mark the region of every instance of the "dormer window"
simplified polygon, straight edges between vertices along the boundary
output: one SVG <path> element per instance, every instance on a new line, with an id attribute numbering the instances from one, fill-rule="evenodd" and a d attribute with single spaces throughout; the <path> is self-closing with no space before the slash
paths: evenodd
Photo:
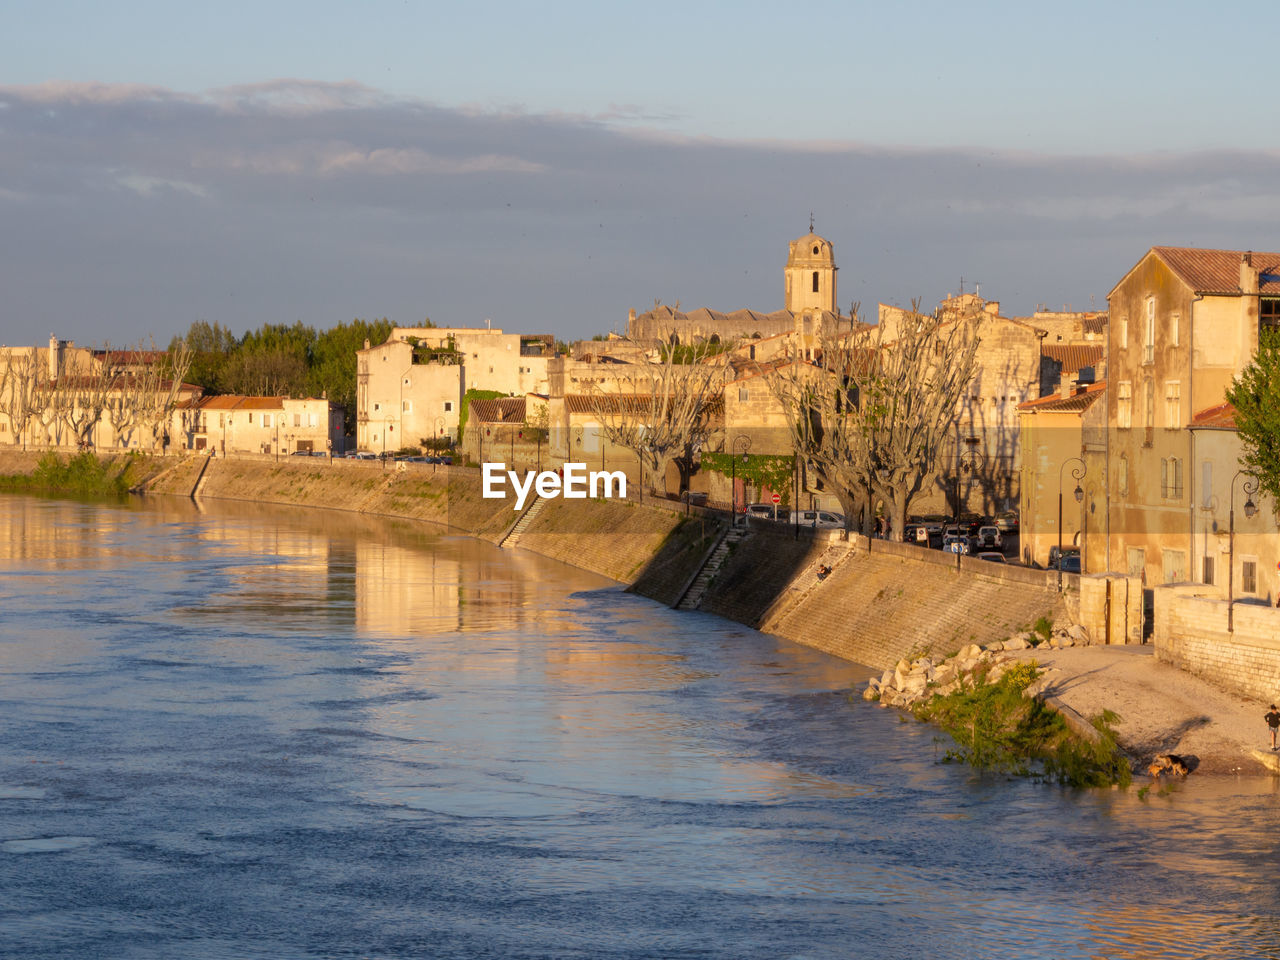
<path id="1" fill-rule="evenodd" d="M 813 254 L 817 255 L 818 254 L 820 253 L 820 247 L 815 245 L 813 248 Z"/>

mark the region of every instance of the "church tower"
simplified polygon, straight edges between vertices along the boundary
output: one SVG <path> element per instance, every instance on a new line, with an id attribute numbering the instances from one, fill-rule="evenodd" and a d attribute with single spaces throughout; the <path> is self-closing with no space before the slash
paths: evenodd
<path id="1" fill-rule="evenodd" d="M 836 270 L 831 242 L 815 234 L 811 217 L 810 233 L 792 242 L 785 271 L 785 309 L 797 315 L 805 314 L 806 318 L 817 319 L 825 311 L 837 314 Z"/>

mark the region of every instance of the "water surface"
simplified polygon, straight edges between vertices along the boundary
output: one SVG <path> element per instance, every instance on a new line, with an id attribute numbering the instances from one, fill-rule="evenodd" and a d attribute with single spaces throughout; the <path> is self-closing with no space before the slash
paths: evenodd
<path id="1" fill-rule="evenodd" d="M 1202 780 L 1141 800 L 1134 791 L 1073 791 L 973 774 L 937 761 L 945 748 L 935 731 L 849 696 L 870 671 L 707 615 L 674 613 L 585 572 L 460 537 L 343 514 L 167 502 L 111 506 L 4 496 L 0 517 L 0 955 L 30 957 L 500 957 L 525 958 L 1280 957 L 1276 855 L 1277 792 L 1272 780 Z"/>

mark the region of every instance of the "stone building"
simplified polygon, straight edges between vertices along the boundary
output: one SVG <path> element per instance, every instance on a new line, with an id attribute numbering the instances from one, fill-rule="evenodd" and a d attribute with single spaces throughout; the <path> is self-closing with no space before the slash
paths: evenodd
<path id="1" fill-rule="evenodd" d="M 344 409 L 323 398 L 254 397 L 238 395 L 220 395 L 190 400 L 179 404 L 173 413 L 170 433 L 174 447 L 200 452 L 211 450 L 223 455 L 230 453 L 253 453 L 287 455 L 298 451 L 342 454 Z"/>
<path id="2" fill-rule="evenodd" d="M 1251 583 L 1254 595 L 1274 600 L 1278 588 L 1276 566 L 1263 561 L 1274 553 L 1276 529 L 1274 504 L 1264 505 L 1246 531 L 1242 526 L 1244 500 L 1239 483 L 1230 484 L 1238 469 L 1238 442 L 1220 410 L 1232 380 L 1256 354 L 1260 327 L 1280 323 L 1280 253 L 1153 246 L 1110 292 L 1107 411 L 1108 536 L 1106 568 L 1144 577 L 1147 586 L 1190 581 L 1220 588 L 1228 577 L 1219 543 L 1235 502 L 1237 530 L 1234 583 Z"/>
<path id="3" fill-rule="evenodd" d="M 416 445 L 424 440 L 457 436 L 465 393 L 471 390 L 495 391 L 505 395 L 546 394 L 548 390 L 548 367 L 554 356 L 554 338 L 548 335 L 505 334 L 501 329 L 475 328 L 395 328 L 385 343 L 357 351 L 357 448 L 377 452 L 384 444 L 390 449 Z"/>

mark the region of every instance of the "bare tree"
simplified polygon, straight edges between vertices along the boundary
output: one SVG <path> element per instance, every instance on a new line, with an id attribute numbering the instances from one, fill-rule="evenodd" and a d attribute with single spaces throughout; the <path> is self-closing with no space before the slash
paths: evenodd
<path id="1" fill-rule="evenodd" d="M 698 453 L 715 430 L 715 416 L 723 407 L 722 395 L 729 345 L 711 343 L 688 345 L 657 341 L 650 353 L 651 362 L 611 368 L 626 371 L 614 377 L 617 393 L 605 392 L 597 381 L 588 392 L 590 406 L 604 437 L 611 443 L 634 450 L 652 482 L 662 483 L 669 463 L 675 463 L 680 475 L 680 492 L 687 491 Z"/>
<path id="2" fill-rule="evenodd" d="M 36 416 L 37 407 L 44 394 L 43 384 L 47 379 L 47 365 L 41 361 L 35 349 L 15 350 L 7 347 L 0 358 L 5 368 L 0 373 L 0 411 L 9 419 L 10 427 L 15 437 L 15 443 L 20 442 L 26 448 L 29 424 Z"/>
<path id="3" fill-rule="evenodd" d="M 862 327 L 855 322 L 849 334 L 823 331 L 814 361 L 779 366 L 769 376 L 770 385 L 786 412 L 794 446 L 840 500 L 850 524 L 860 517 L 862 532 L 870 532 L 875 501 L 884 501 L 893 537 L 900 537 L 912 498 L 937 477 L 939 453 L 955 421 L 958 402 L 975 371 L 978 319 L 946 320 L 919 312 L 915 303 L 893 342 L 886 342 L 882 326 Z"/>
<path id="4" fill-rule="evenodd" d="M 128 446 L 136 433 L 149 438 L 153 450 L 165 434 L 192 361 L 192 353 L 185 340 L 176 340 L 160 363 L 149 363 L 140 369 L 122 375 L 106 405 L 106 416 L 120 445 Z M 132 355 L 137 356 L 154 351 L 154 343 L 147 352 L 141 343 Z"/>
<path id="5" fill-rule="evenodd" d="M 61 388 L 71 394 L 71 401 L 66 415 L 67 423 L 78 446 L 83 447 L 91 446 L 98 426 L 102 423 L 109 404 L 118 393 L 124 377 L 124 363 L 120 354 L 112 352 L 108 343 L 101 352 L 101 359 L 91 369 L 68 378 Z"/>

